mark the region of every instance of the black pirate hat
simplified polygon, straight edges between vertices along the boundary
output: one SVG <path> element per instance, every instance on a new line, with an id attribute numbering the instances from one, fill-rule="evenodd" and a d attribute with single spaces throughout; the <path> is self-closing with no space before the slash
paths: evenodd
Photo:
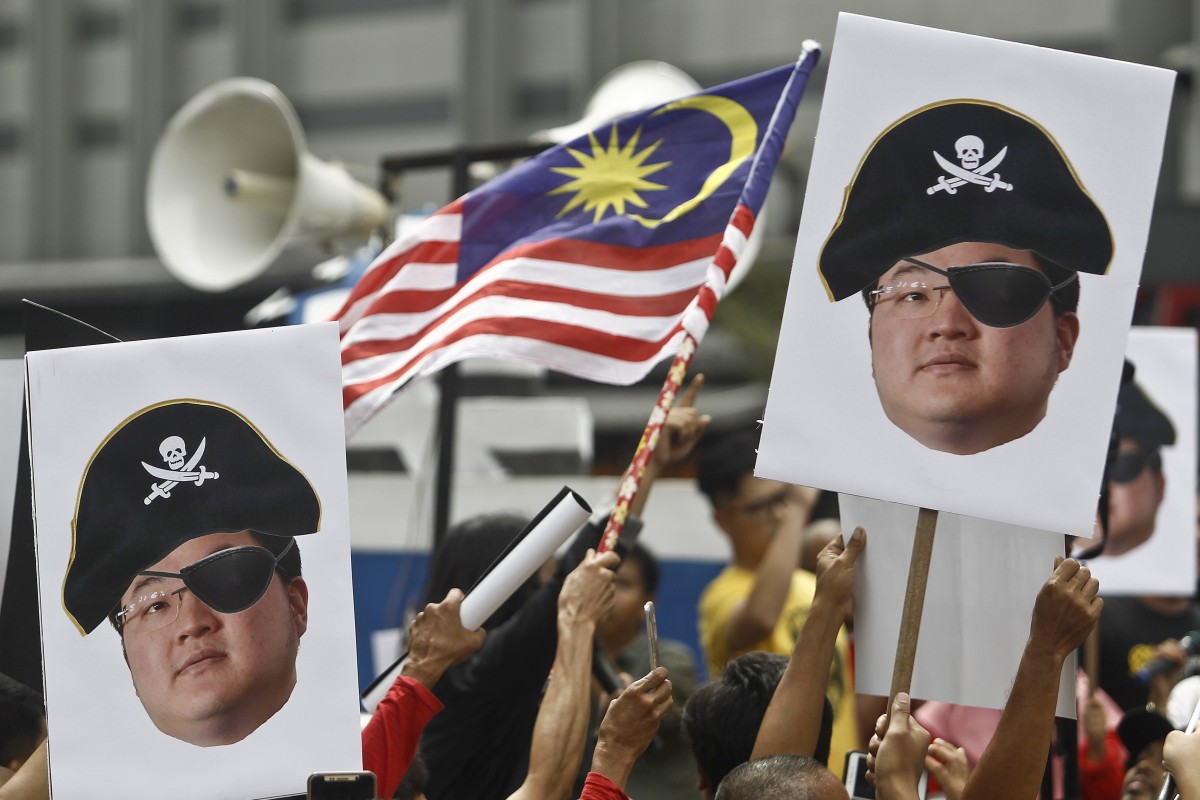
<path id="1" fill-rule="evenodd" d="M 919 109 L 888 127 L 870 147 L 846 191 L 842 211 L 820 254 L 818 268 L 832 298 L 838 301 L 871 285 L 898 261 L 960 242 L 987 242 L 1036 252 L 1042 260 L 1069 272 L 1106 273 L 1113 254 L 1112 237 L 1103 214 L 1088 194 L 1062 150 L 1048 132 L 1031 119 L 1001 105 L 978 100 L 951 100 Z"/>
<path id="2" fill-rule="evenodd" d="M 210 534 L 250 530 L 262 535 L 264 545 L 278 556 L 293 537 L 319 531 L 321 515 L 320 501 L 309 480 L 277 451 L 261 432 L 236 410 L 217 404 L 198 400 L 173 400 L 138 411 L 115 428 L 98 447 L 82 476 L 73 523 L 73 548 L 62 591 L 66 611 L 84 635 L 95 629 L 115 607 L 135 576 L 188 540 Z"/>
<path id="3" fill-rule="evenodd" d="M 1147 451 L 1156 451 L 1162 447 L 1175 444 L 1176 432 L 1172 422 L 1133 379 L 1135 372 L 1133 364 L 1127 360 L 1125 372 L 1119 390 L 1115 426 L 1119 438 L 1136 440 Z"/>

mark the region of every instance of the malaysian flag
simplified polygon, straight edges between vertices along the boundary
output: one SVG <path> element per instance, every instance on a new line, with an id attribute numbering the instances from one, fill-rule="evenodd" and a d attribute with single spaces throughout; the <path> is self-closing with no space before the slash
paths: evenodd
<path id="1" fill-rule="evenodd" d="M 674 354 L 686 333 L 702 338 L 765 197 L 803 89 L 820 53 L 809 43 L 799 62 L 621 118 L 524 162 L 430 216 L 411 233 L 392 243 L 368 268 L 337 315 L 342 339 L 343 395 L 348 433 L 353 433 L 407 382 L 469 357 L 482 356 L 523 361 L 600 382 L 628 385 L 641 379 L 659 361 Z"/>

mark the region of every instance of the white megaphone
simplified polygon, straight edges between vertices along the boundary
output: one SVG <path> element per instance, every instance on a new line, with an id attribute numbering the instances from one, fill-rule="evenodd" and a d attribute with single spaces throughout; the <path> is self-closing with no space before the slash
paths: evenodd
<path id="1" fill-rule="evenodd" d="M 385 223 L 390 211 L 385 198 L 355 180 L 344 168 L 320 160 L 309 153 L 295 110 L 276 86 L 254 78 L 235 78 L 213 84 L 191 99 L 169 122 L 154 151 L 147 180 L 146 214 L 153 245 L 167 269 L 184 283 L 206 291 L 224 291 L 261 275 L 290 243 L 303 241 L 324 242 L 351 237 L 362 238 Z"/>
<path id="2" fill-rule="evenodd" d="M 585 106 L 583 117 L 578 122 L 537 132 L 530 137 L 534 141 L 557 143 L 566 142 L 586 134 L 619 117 L 669 102 L 700 91 L 701 85 L 682 70 L 666 62 L 646 60 L 633 62 L 620 66 L 608 74 L 593 91 Z M 757 216 L 755 225 L 726 283 L 725 294 L 735 288 L 752 266 L 761 248 L 765 227 L 766 205 L 764 204 Z"/>

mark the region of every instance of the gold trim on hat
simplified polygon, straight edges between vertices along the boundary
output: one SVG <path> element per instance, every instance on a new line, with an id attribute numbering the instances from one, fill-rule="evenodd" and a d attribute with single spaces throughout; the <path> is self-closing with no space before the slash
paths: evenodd
<path id="1" fill-rule="evenodd" d="M 64 611 L 81 635 L 87 636 L 86 632 L 67 607 L 65 595 L 66 583 L 75 561 L 78 516 L 82 497 L 82 490 L 95 459 L 116 434 L 137 418 L 153 410 L 170 405 L 185 404 L 214 407 L 228 412 L 236 416 L 258 435 L 274 455 L 301 475 L 308 484 L 318 504 L 318 518 L 315 533 L 320 531 L 323 514 L 323 507 L 320 495 L 306 473 L 282 454 L 256 425 L 238 410 L 218 402 L 191 398 L 180 398 L 162 401 L 143 408 L 128 416 L 108 433 L 92 454 L 80 478 L 74 512 L 71 522 L 72 539 L 70 556 L 63 580 L 60 594 Z"/>
<path id="2" fill-rule="evenodd" d="M 1100 205 L 1084 186 L 1071 161 L 1054 136 L 1036 120 L 1001 103 L 973 98 L 957 98 L 930 103 L 912 111 L 893 122 L 875 137 L 861 158 L 849 183 L 844 189 L 841 208 L 838 217 L 819 250 L 816 262 L 818 276 L 830 300 L 835 301 L 834 296 L 820 268 L 821 259 L 830 240 L 842 224 L 851 192 L 867 159 L 881 139 L 902 123 L 920 114 L 935 108 L 956 104 L 989 106 L 1010 114 L 1028 122 L 1040 131 L 1057 150 L 1080 191 L 1090 200 L 1103 219 L 1109 238 L 1111 254 L 1102 274 L 1107 274 L 1115 257 L 1116 248 L 1108 218 Z"/>

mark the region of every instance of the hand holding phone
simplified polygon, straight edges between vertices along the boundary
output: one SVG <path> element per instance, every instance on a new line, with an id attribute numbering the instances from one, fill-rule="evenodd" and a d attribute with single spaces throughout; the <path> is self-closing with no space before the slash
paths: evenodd
<path id="1" fill-rule="evenodd" d="M 653 601 L 647 601 L 644 606 L 649 652 L 650 666 L 652 671 L 659 666 L 659 655 L 657 626 L 655 612 L 655 605 Z"/>
<path id="2" fill-rule="evenodd" d="M 851 800 L 876 800 L 875 788 L 866 781 L 867 763 L 867 753 L 863 751 L 851 750 L 846 753 L 845 768 L 843 773 L 846 788 Z M 918 786 L 918 796 L 923 800 L 927 797 L 928 787 L 928 771 L 923 771 Z"/>

